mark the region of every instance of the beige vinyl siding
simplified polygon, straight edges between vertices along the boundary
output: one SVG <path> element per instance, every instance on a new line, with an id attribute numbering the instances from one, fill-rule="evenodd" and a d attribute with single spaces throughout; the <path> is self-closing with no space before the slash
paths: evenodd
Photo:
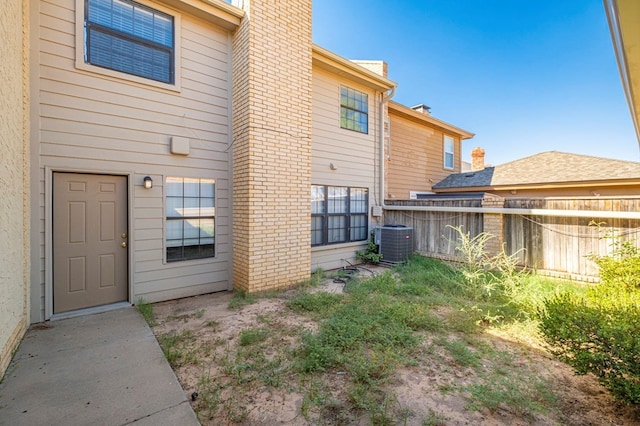
<path id="1" fill-rule="evenodd" d="M 369 213 L 378 200 L 376 188 L 378 145 L 378 127 L 379 103 L 375 91 L 314 67 L 313 72 L 313 107 L 312 184 L 319 185 L 342 186 L 368 188 L 369 198 Z M 340 88 L 341 84 L 368 94 L 368 134 L 340 128 Z M 312 270 L 321 269 L 328 270 L 347 266 L 346 259 L 351 263 L 355 262 L 355 252 L 364 247 L 367 243 L 346 243 L 312 247 Z M 369 227 L 375 226 L 373 218 L 369 215 Z M 332 162 L 337 170 L 329 169 Z"/>
<path id="2" fill-rule="evenodd" d="M 39 1 L 40 24 L 38 46 L 40 50 L 38 103 L 40 127 L 39 140 L 35 142 L 40 154 L 40 199 L 34 213 L 40 216 L 41 274 L 35 296 L 40 299 L 39 308 L 32 312 L 32 321 L 44 320 L 47 294 L 45 248 L 48 241 L 45 206 L 51 196 L 49 192 L 52 171 L 77 171 L 87 173 L 125 174 L 130 178 L 129 211 L 130 284 L 133 288 L 132 303 L 140 296 L 149 301 L 158 301 L 230 288 L 230 148 L 230 36 L 228 32 L 191 16 L 177 12 L 180 38 L 176 52 L 180 57 L 180 91 L 168 90 L 131 81 L 126 75 L 116 78 L 75 68 L 75 0 Z M 164 180 L 167 176 L 213 178 L 216 182 L 216 257 L 212 258 L 169 263 L 164 262 Z M 171 136 L 190 138 L 190 152 L 188 156 L 170 154 Z M 145 190 L 141 185 L 145 175 L 153 177 L 153 189 Z"/>
<path id="3" fill-rule="evenodd" d="M 431 192 L 431 187 L 452 173 L 460 172 L 461 156 L 461 149 L 460 136 L 446 133 L 435 127 L 431 127 L 424 123 L 418 123 L 390 112 L 390 133 L 391 147 L 390 154 L 386 163 L 388 199 L 409 199 L 411 191 Z M 454 138 L 454 170 L 444 168 L 444 133 Z"/>

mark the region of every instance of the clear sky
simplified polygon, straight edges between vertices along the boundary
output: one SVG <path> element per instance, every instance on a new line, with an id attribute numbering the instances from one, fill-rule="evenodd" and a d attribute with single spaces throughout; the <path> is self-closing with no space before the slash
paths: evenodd
<path id="1" fill-rule="evenodd" d="M 477 134 L 474 138 L 463 142 L 463 159 L 470 161 L 470 151 L 478 145 L 486 149 L 486 162 L 496 165 L 541 152 L 552 150 L 640 162 L 640 151 L 621 83 L 602 0 L 408 0 L 400 2 L 386 0 L 313 0 L 313 40 L 317 44 L 349 59 L 378 59 L 388 62 L 390 79 L 399 84 L 393 100 L 408 106 L 422 103 L 431 107 L 432 116 Z"/>

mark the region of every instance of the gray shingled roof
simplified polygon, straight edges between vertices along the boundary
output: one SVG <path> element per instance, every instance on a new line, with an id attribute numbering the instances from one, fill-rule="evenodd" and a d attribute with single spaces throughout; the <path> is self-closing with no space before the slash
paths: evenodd
<path id="1" fill-rule="evenodd" d="M 640 179 L 640 162 L 625 161 L 554 151 L 548 151 L 493 167 L 488 167 L 481 171 L 460 173 L 451 175 L 432 187 L 436 189 L 480 187 L 531 184 L 541 184 L 630 179 Z"/>

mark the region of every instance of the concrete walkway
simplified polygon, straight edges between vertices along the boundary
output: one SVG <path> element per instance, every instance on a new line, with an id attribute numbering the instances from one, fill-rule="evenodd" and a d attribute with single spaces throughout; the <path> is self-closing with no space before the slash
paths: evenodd
<path id="1" fill-rule="evenodd" d="M 197 419 L 183 391 L 146 322 L 135 308 L 129 307 L 112 311 L 50 322 L 34 326 L 28 331 L 0 385 L 0 425 L 163 425 L 199 425 Z"/>

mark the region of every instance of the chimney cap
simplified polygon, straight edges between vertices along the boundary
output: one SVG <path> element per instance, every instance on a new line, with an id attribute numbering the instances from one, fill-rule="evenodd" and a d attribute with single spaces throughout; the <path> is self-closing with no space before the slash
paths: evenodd
<path id="1" fill-rule="evenodd" d="M 477 147 L 473 149 L 471 153 L 472 156 L 478 156 L 483 155 L 485 154 L 485 150 L 483 148 Z"/>
<path id="2" fill-rule="evenodd" d="M 431 109 L 432 108 L 424 104 L 419 104 L 412 107 L 410 108 L 413 110 L 418 111 L 416 112 L 430 113 Z"/>

